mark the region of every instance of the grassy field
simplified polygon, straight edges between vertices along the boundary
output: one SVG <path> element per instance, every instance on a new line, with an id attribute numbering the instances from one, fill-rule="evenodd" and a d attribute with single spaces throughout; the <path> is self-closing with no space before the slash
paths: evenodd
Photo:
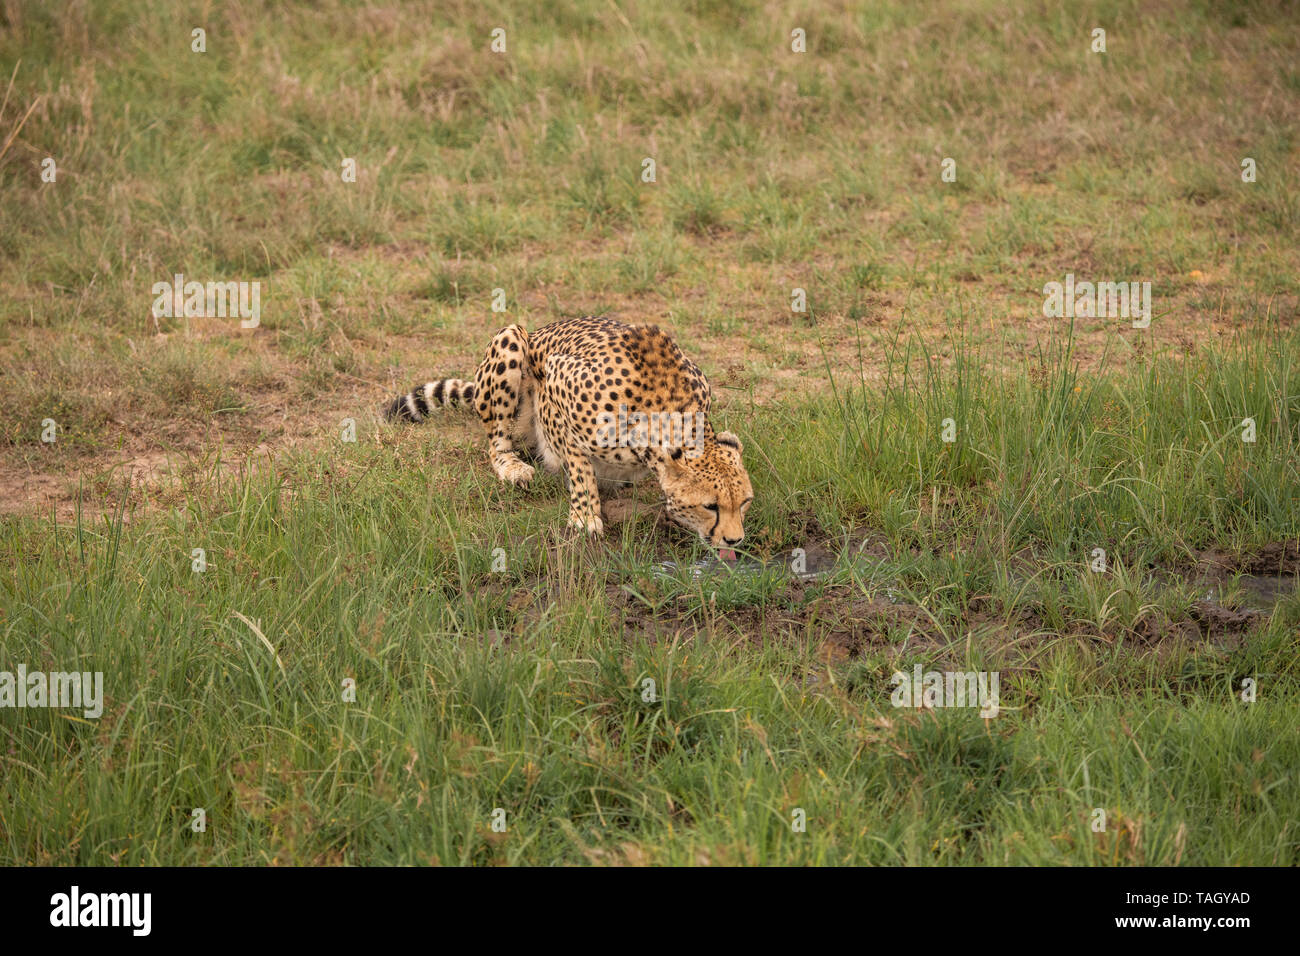
<path id="1" fill-rule="evenodd" d="M 1300 859 L 1300 424 L 1300 12 L 1286 2 L 981 3 L 553 3 L 307 4 L 41 3 L 0 1 L 0 647 L 0 670 L 102 671 L 104 713 L 0 707 L 0 864 L 1298 864 Z M 714 382 L 716 424 L 741 434 L 756 495 L 745 542 L 761 573 L 689 572 L 700 546 L 659 517 L 654 486 L 609 501 L 604 540 L 567 533 L 563 481 L 550 475 L 521 492 L 492 476 L 477 423 L 453 411 L 417 429 L 379 422 L 383 399 L 429 377 L 470 375 L 497 327 L 599 313 L 668 327 Z M 893 707 L 891 674 L 915 668 L 1000 674 L 1000 711 Z M 153 285 L 178 273 L 199 281 L 261 282 L 261 321 L 153 315 Z M 1044 285 L 1066 278 L 1151 283 L 1154 320 L 1044 316 Z"/>

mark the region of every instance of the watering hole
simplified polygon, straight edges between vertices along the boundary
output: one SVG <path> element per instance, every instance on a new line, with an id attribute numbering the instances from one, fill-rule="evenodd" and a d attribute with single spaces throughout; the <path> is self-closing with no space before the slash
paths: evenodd
<path id="1" fill-rule="evenodd" d="M 667 560 L 657 564 L 654 571 L 666 577 L 684 573 L 692 580 L 728 575 L 757 576 L 767 573 L 783 573 L 796 580 L 813 581 L 852 567 L 869 578 L 882 562 L 880 556 L 864 554 L 862 543 L 839 554 L 818 543 L 804 549 L 787 550 L 762 559 L 742 555 L 732 562 L 721 560 L 715 554 L 690 563 Z M 1268 614 L 1280 602 L 1297 592 L 1297 573 L 1238 573 L 1216 561 L 1202 559 L 1187 579 L 1199 595 L 1197 604 L 1251 614 Z M 882 596 L 894 603 L 903 603 L 902 586 L 898 580 L 883 581 Z M 1163 586 L 1175 586 L 1180 582 L 1176 574 L 1156 568 L 1151 577 Z M 1023 587 L 1033 578 L 1012 573 L 1008 582 L 1014 587 Z M 1260 562 L 1245 559 L 1237 566 L 1254 567 Z"/>

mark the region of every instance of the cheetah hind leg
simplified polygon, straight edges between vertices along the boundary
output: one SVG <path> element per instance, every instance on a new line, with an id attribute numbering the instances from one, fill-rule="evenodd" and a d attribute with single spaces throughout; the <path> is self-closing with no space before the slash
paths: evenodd
<path id="1" fill-rule="evenodd" d="M 502 482 L 525 487 L 535 475 L 534 467 L 522 461 L 514 445 L 520 423 L 530 422 L 532 417 L 533 390 L 527 333 L 520 325 L 513 325 L 497 332 L 476 374 L 475 406 L 487 432 L 489 443 L 489 454 L 493 469 Z"/>

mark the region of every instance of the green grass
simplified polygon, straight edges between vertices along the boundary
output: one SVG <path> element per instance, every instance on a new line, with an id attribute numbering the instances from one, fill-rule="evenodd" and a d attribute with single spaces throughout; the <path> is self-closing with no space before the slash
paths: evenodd
<path id="1" fill-rule="evenodd" d="M 1160 282 L 1173 315 L 1192 305 L 1233 325 L 1296 306 L 1300 201 L 1290 187 L 1300 100 L 1295 15 L 1287 3 L 1206 4 L 1156 13 L 1137 0 L 1061 10 L 1027 1 L 1013 14 L 991 0 L 920 12 L 901 4 L 772 12 L 748 3 L 726 13 L 693 4 L 627 11 L 591 0 L 573 0 L 539 13 L 508 4 L 256 5 L 237 18 L 160 0 L 141 4 L 112 1 L 54 11 L 36 2 L 7 5 L 0 37 L 0 77 L 13 83 L 0 114 L 0 132 L 19 134 L 0 163 L 5 227 L 0 236 L 0 396 L 31 420 L 29 393 L 86 391 L 80 368 L 101 354 L 84 329 L 101 329 L 118 350 L 153 333 L 192 334 L 183 320 L 149 320 L 150 284 L 173 274 L 264 283 L 264 329 L 228 361 L 242 375 L 258 350 L 293 363 L 292 334 L 305 313 L 355 345 L 355 366 L 342 370 L 284 369 L 308 388 L 345 388 L 351 375 L 376 382 L 392 363 L 384 336 L 470 325 L 480 340 L 492 287 L 508 289 L 513 317 L 536 321 L 620 298 L 642 318 L 691 308 L 703 289 L 750 319 L 726 338 L 757 357 L 796 284 L 808 289 L 819 325 L 846 336 L 860 319 L 869 344 L 883 346 L 904 296 L 909 325 L 941 328 L 954 284 L 965 281 L 1014 315 L 1036 311 L 1043 282 L 1069 271 Z M 135 369 L 159 360 L 147 350 L 95 375 L 103 387 L 129 388 Z M 57 347 L 75 360 L 22 374 L 21 350 Z M 90 413 L 75 421 L 92 447 L 113 424 Z M 1115 330 L 1087 329 L 1080 346 L 1095 354 L 1116 337 Z M 150 411 L 141 402 L 126 406 L 128 427 L 147 431 Z M 1088 53 L 1092 27 L 1109 25 L 1109 53 Z M 809 53 L 791 53 L 788 32 L 795 23 L 808 31 Z M 508 54 L 488 51 L 490 24 L 507 28 Z M 1157 322 L 1158 340 L 1171 345 L 1188 322 Z M 1199 305 L 1186 275 L 1196 269 L 1212 277 Z M 208 52 L 190 52 L 190 29 L 205 21 Z M 388 275 L 352 266 L 359 256 L 378 257 Z M 1257 182 L 1240 182 L 1241 159 L 1257 160 Z M 46 156 L 61 170 L 55 184 L 39 178 Z M 342 159 L 357 160 L 357 182 L 341 181 Z M 640 181 L 644 158 L 656 159 L 657 182 Z M 956 161 L 956 183 L 940 180 L 943 158 Z M 864 283 L 845 283 L 849 267 L 866 269 Z"/>
<path id="2" fill-rule="evenodd" d="M 1293 186 L 1300 112 L 1300 29 L 1284 0 L 1152 6 L 1139 0 L 836 4 L 419 3 L 259 3 L 208 9 L 168 0 L 57 5 L 21 1 L 0 6 L 0 177 L 0 669 L 103 671 L 105 714 L 0 708 L 0 864 L 742 863 L 1296 865 L 1300 860 L 1300 599 L 1294 592 L 1300 561 L 1300 197 Z M 703 557 L 696 542 L 646 515 L 613 524 L 599 543 L 570 536 L 561 480 L 506 490 L 490 475 L 477 427 L 454 414 L 420 430 L 376 423 L 383 395 L 434 375 L 469 376 L 496 327 L 604 312 L 668 327 L 714 382 L 716 424 L 739 432 L 756 492 L 745 544 L 763 572 L 695 577 L 658 568 Z M 1042 287 L 1068 273 L 1094 281 L 1151 281 L 1156 318 L 1146 331 L 1116 320 L 1045 320 Z M 153 283 L 179 272 L 199 281 L 261 281 L 262 324 L 150 316 Z M 922 668 L 1000 673 L 1001 713 L 894 708 L 890 675 Z M 831 567 L 811 581 L 785 572 L 794 548 Z M 166 457 L 168 476 L 126 480 L 130 468 Z M 1097 25 L 1108 29 L 1108 53 L 1087 52 Z M 494 27 L 507 29 L 508 54 L 488 51 Z M 338 441 L 342 418 L 356 419 L 358 442 Z M 807 30 L 808 53 L 790 52 L 792 28 Z M 24 497 L 29 483 L 52 489 L 49 505 Z M 207 53 L 189 51 L 194 26 L 207 29 Z M 1241 182 L 1242 158 L 1257 160 L 1257 182 Z"/>
<path id="3" fill-rule="evenodd" d="M 1300 341 L 1290 335 L 1215 356 L 1215 388 L 1196 363 L 1165 362 L 1082 389 L 1062 357 L 1037 380 L 931 376 L 921 388 L 897 383 L 827 402 L 766 409 L 743 422 L 761 495 L 748 529 L 761 550 L 806 546 L 875 527 L 880 556 L 841 563 L 830 576 L 799 585 L 781 570 L 711 579 L 656 575 L 654 561 L 692 553 L 693 544 L 643 517 L 590 544 L 560 533 L 565 504 L 553 478 L 531 493 L 501 489 L 486 469 L 464 470 L 456 437 L 370 433 L 190 498 L 182 510 L 56 526 L 28 520 L 9 524 L 0 607 L 7 658 L 32 668 L 104 670 L 106 714 L 92 723 L 66 711 L 0 711 L 8 767 L 0 785 L 5 862 L 577 863 L 581 862 L 1295 864 L 1299 597 L 1285 598 L 1243 634 L 1202 634 L 1186 549 L 1230 541 L 1239 547 L 1296 536 L 1296 510 L 1277 504 L 1300 489 L 1295 450 L 1300 439 Z M 1003 712 L 987 723 L 971 711 L 902 711 L 890 705 L 890 673 L 913 667 L 1001 672 Z M 1248 411 L 1280 415 L 1247 447 L 1230 429 Z M 960 443 L 943 444 L 934 419 L 946 409 L 959 419 Z M 1104 575 L 1087 569 L 1090 547 L 1101 544 L 1114 564 Z M 207 810 L 208 832 L 189 830 L 192 808 Z M 1255 703 L 1240 700 L 1245 677 L 1259 684 Z M 1096 807 L 1110 820 L 1103 834 L 1089 829 Z M 206 549 L 207 571 L 192 570 L 192 549 Z M 1251 406 L 1256 388 L 1276 398 L 1270 407 Z M 792 832 L 794 810 L 806 811 L 807 832 Z M 356 703 L 343 701 L 344 679 L 356 680 Z M 491 830 L 495 809 L 505 810 L 506 832 Z"/>

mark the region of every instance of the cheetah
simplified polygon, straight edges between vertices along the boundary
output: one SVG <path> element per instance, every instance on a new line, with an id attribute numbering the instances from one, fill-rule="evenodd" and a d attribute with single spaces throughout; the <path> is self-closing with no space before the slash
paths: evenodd
<path id="1" fill-rule="evenodd" d="M 390 421 L 424 422 L 435 408 L 471 403 L 485 426 L 491 465 L 501 482 L 526 487 L 536 472 L 520 453 L 567 477 L 570 508 L 568 525 L 599 536 L 603 531 L 599 491 L 654 475 L 664 493 L 667 515 L 730 561 L 744 538 L 744 518 L 754 496 L 737 436 L 729 432 L 714 432 L 708 420 L 712 394 L 706 377 L 665 332 L 654 326 L 632 326 L 602 316 L 559 320 L 530 332 L 515 324 L 496 332 L 473 382 L 450 378 L 428 382 L 392 400 L 383 412 Z"/>

